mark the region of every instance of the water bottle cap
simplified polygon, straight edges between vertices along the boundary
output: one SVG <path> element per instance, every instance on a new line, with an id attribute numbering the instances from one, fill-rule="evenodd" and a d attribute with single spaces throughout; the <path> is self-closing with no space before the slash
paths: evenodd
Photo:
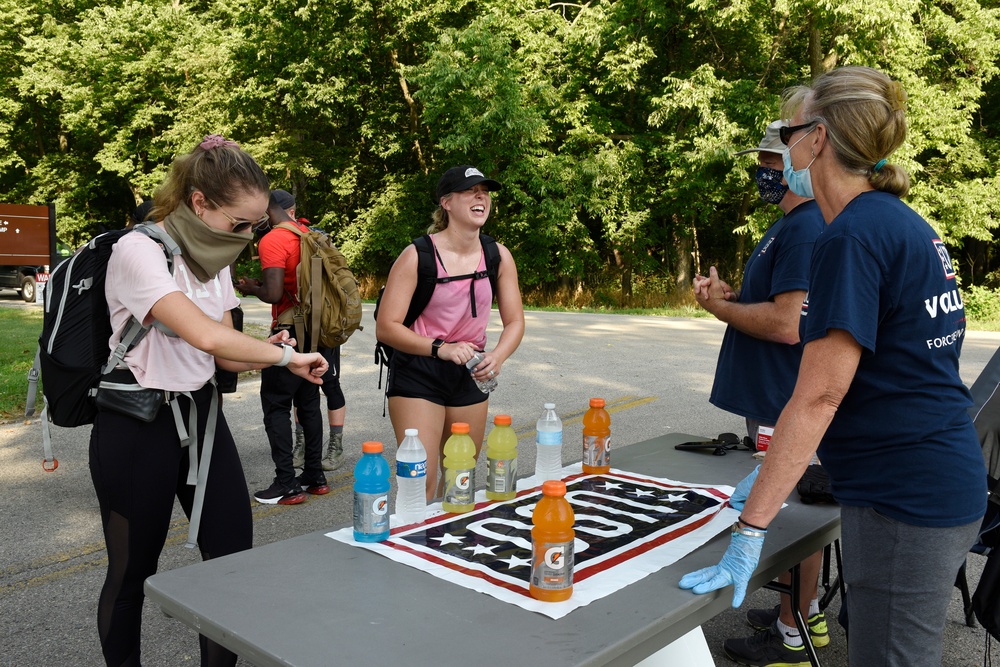
<path id="1" fill-rule="evenodd" d="M 543 483 L 542 487 L 543 495 L 552 496 L 564 496 L 566 492 L 566 483 L 560 480 L 548 480 Z"/>
<path id="2" fill-rule="evenodd" d="M 451 432 L 454 434 L 468 434 L 470 430 L 469 424 L 461 422 L 456 422 L 452 424 Z"/>
<path id="3" fill-rule="evenodd" d="M 556 406 L 554 403 L 545 403 L 543 407 L 544 407 L 545 410 L 554 410 Z"/>
<path id="4" fill-rule="evenodd" d="M 414 437 L 418 436 L 418 429 L 413 428 L 409 428 L 404 430 L 404 435 L 410 437 Z"/>
<path id="5" fill-rule="evenodd" d="M 591 398 L 589 403 L 590 407 L 595 408 L 601 408 L 605 407 L 605 399 L 601 398 Z"/>
<path id="6" fill-rule="evenodd" d="M 500 414 L 495 416 L 494 420 L 494 424 L 504 426 L 510 426 L 512 422 L 511 416 L 504 414 Z"/>
<path id="7" fill-rule="evenodd" d="M 381 442 L 373 441 L 363 442 L 362 449 L 363 453 L 381 453 L 383 450 L 383 445 Z"/>

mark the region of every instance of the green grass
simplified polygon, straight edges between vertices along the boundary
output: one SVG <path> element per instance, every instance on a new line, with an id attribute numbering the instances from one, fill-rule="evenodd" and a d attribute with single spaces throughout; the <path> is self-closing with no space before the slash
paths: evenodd
<path id="1" fill-rule="evenodd" d="M 23 418 L 26 395 L 28 386 L 27 375 L 33 363 L 42 324 L 42 312 L 40 308 L 12 307 L 0 307 L 0 331 L 5 332 L 0 338 L 0 418 L 7 419 Z M 40 410 L 41 394 L 39 390 L 37 411 Z"/>

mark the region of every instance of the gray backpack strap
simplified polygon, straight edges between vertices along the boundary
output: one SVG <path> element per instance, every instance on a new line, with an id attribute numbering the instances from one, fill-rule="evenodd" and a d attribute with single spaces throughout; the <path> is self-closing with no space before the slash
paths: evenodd
<path id="1" fill-rule="evenodd" d="M 37 394 L 38 382 L 40 375 L 40 344 L 36 351 L 32 367 L 29 369 L 27 377 L 28 381 L 28 392 L 26 398 L 25 417 L 30 417 L 34 415 Z"/>
<path id="2" fill-rule="evenodd" d="M 186 483 L 196 487 L 189 522 L 188 538 L 185 546 L 192 549 L 196 546 L 204 500 L 219 411 L 219 395 L 215 387 L 214 377 L 210 380 L 213 388 L 204 439 L 199 457 L 197 437 L 197 409 L 190 392 L 179 392 L 172 394 L 170 403 L 181 446 L 188 447 L 189 467 Z M 186 395 L 191 403 L 187 425 L 185 425 L 176 396 Z"/>
<path id="3" fill-rule="evenodd" d="M 53 454 L 47 409 L 48 406 L 47 401 L 43 394 L 43 407 L 40 416 L 42 426 L 43 444 L 44 457 L 42 467 L 47 472 L 54 472 L 58 467 L 58 461 Z"/>
<path id="4" fill-rule="evenodd" d="M 181 255 L 181 248 L 169 235 L 166 231 L 153 222 L 148 222 L 136 226 L 135 230 L 147 236 L 162 245 L 167 255 L 167 262 L 171 275 L 173 275 L 174 269 L 174 257 Z M 165 325 L 158 321 L 154 321 L 152 325 L 166 335 L 172 337 L 177 337 L 177 334 Z"/>

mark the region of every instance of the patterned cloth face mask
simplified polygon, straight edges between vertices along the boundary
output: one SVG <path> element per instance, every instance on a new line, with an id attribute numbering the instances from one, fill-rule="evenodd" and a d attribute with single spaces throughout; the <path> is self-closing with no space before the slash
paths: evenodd
<path id="1" fill-rule="evenodd" d="M 766 203 L 775 204 L 779 204 L 784 197 L 788 189 L 786 185 L 782 183 L 783 171 L 761 166 L 756 169 L 755 180 L 758 188 L 760 199 Z"/>

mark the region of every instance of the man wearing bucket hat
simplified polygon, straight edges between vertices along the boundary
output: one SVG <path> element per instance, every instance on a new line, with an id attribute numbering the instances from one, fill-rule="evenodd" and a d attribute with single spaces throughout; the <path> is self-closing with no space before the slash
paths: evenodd
<path id="1" fill-rule="evenodd" d="M 762 447 L 795 385 L 801 354 L 798 329 L 802 304 L 808 288 L 808 275 L 813 242 L 826 226 L 816 202 L 792 193 L 783 179 L 783 146 L 778 131 L 787 123 L 779 119 L 769 124 L 758 147 L 740 151 L 736 155 L 757 153 L 758 167 L 754 176 L 761 201 L 779 206 L 784 215 L 771 225 L 760 240 L 745 267 L 739 294 L 719 278 L 716 268 L 711 266 L 708 276 L 695 276 L 694 296 L 704 308 L 728 324 L 721 347 L 710 402 L 717 407 L 745 417 L 750 441 Z M 726 640 L 725 651 L 733 659 L 752 666 L 810 664 L 794 621 L 789 596 L 782 595 L 780 608 L 748 610 L 747 621 L 760 632 L 750 638 Z M 829 641 L 825 619 L 815 596 L 821 557 L 818 552 L 802 563 L 803 590 L 800 608 L 810 627 L 810 636 L 814 646 L 825 646 Z M 740 484 L 730 503 L 739 510 L 749 489 Z"/>

